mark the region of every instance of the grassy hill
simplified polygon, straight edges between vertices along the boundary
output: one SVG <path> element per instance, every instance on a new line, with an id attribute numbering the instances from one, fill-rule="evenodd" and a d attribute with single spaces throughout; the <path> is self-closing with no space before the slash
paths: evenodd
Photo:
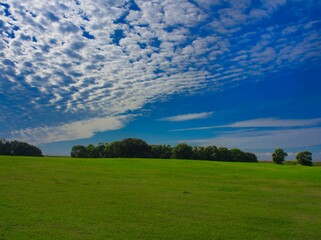
<path id="1" fill-rule="evenodd" d="M 121 240 L 128 239 L 176 239 L 261 239 L 321 239 L 321 167 L 283 166 L 265 163 L 240 163 L 170 160 L 130 159 L 81 159 L 59 158 L 6 157 L 0 156 L 0 240 L 41 239 L 117 239 Z"/>

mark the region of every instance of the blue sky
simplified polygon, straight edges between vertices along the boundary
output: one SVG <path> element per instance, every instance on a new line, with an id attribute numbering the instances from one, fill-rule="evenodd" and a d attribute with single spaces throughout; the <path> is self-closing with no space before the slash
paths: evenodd
<path id="1" fill-rule="evenodd" d="M 62 1 L 0 0 L 0 137 L 25 141 L 39 145 L 46 155 L 68 155 L 73 145 L 106 142 L 132 137 L 142 138 L 149 143 L 175 144 L 185 142 L 194 145 L 213 145 L 239 148 L 256 153 L 260 159 L 270 159 L 274 149 L 280 147 L 287 151 L 291 160 L 298 151 L 311 150 L 315 159 L 321 159 L 321 1 L 252 0 L 227 1 L 221 0 L 133 1 L 84 0 Z"/>

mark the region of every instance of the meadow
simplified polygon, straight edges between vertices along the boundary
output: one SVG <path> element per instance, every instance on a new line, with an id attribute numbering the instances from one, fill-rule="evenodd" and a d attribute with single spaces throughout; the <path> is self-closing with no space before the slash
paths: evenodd
<path id="1" fill-rule="evenodd" d="M 78 239 L 113 239 L 118 240 L 153 239 L 188 239 L 192 240 L 213 239 L 321 239 L 321 167 L 306 167 L 298 165 L 280 165 L 268 163 L 243 163 L 179 160 L 133 159 L 96 159 L 17 157 L 0 156 L 0 240 L 42 239 Z"/>

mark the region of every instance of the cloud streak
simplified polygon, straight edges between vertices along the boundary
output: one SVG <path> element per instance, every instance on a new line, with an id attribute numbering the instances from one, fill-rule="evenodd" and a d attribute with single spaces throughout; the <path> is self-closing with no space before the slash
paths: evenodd
<path id="1" fill-rule="evenodd" d="M 194 113 L 179 115 L 167 117 L 159 119 L 161 121 L 177 122 L 193 120 L 200 119 L 205 119 L 211 117 L 213 114 L 213 112 L 203 112 L 201 113 Z"/>
<path id="2" fill-rule="evenodd" d="M 201 139 L 185 140 L 185 142 L 200 145 L 208 145 L 225 146 L 231 148 L 237 147 L 238 148 L 252 150 L 259 149 L 292 148 L 296 148 L 309 147 L 314 146 L 321 145 L 321 127 L 316 127 L 314 128 L 295 129 L 279 130 L 253 131 L 250 130 L 238 132 L 238 131 L 222 134 L 217 136 L 217 137 L 205 139 Z"/>
<path id="3" fill-rule="evenodd" d="M 231 124 L 216 126 L 209 126 L 192 128 L 178 129 L 170 130 L 174 132 L 183 131 L 190 131 L 205 130 L 221 128 L 268 128 L 275 127 L 273 128 L 288 127 L 310 127 L 315 126 L 321 124 L 321 118 L 309 119 L 286 119 L 266 118 L 260 118 L 256 119 L 242 121 L 239 121 Z"/>

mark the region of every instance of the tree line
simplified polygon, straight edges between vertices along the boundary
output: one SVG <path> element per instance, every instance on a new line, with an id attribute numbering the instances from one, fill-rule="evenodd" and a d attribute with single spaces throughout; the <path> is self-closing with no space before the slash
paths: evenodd
<path id="1" fill-rule="evenodd" d="M 71 152 L 71 157 L 80 158 L 116 158 L 120 157 L 125 158 L 148 158 L 171 159 L 186 159 L 203 160 L 220 161 L 243 162 L 257 162 L 257 158 L 255 154 L 248 152 L 244 152 L 237 148 L 229 149 L 225 147 L 207 146 L 208 147 L 196 146 L 193 147 L 185 143 L 181 143 L 172 148 L 170 145 L 149 145 L 143 139 L 127 138 L 122 140 L 109 143 L 100 143 L 96 146 L 90 143 L 88 146 L 79 145 L 73 146 Z"/>
<path id="2" fill-rule="evenodd" d="M 8 141 L 4 139 L 0 139 L 0 155 L 4 155 L 21 156 L 43 156 L 42 151 L 37 147 L 33 145 L 29 144 L 25 142 L 15 141 L 17 140 L 12 141 Z"/>

